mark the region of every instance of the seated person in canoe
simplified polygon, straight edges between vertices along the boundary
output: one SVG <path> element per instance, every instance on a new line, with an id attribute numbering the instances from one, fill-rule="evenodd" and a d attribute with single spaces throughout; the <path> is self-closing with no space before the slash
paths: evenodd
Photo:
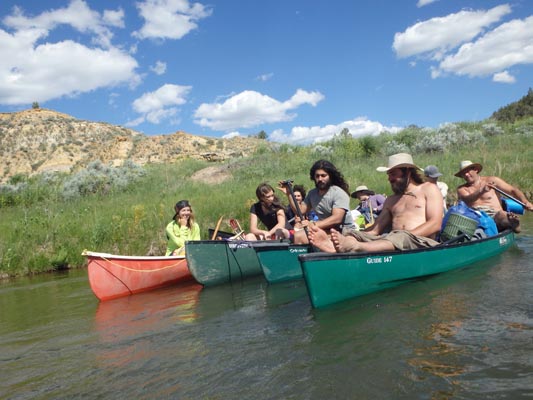
<path id="1" fill-rule="evenodd" d="M 433 165 L 428 165 L 424 170 L 424 174 L 426 181 L 436 184 L 440 191 L 442 195 L 443 199 L 444 213 L 446 213 L 447 209 L 447 203 L 448 185 L 444 182 L 438 179 L 443 175 L 439 171 L 437 166 Z"/>
<path id="2" fill-rule="evenodd" d="M 297 203 L 301 210 L 301 205 L 306 195 L 306 188 L 302 185 L 294 185 L 293 190 L 294 196 Z M 297 213 L 295 213 L 289 204 L 285 210 L 287 221 L 293 228 L 297 222 L 296 219 Z"/>
<path id="3" fill-rule="evenodd" d="M 168 239 L 166 255 L 178 255 L 184 248 L 185 242 L 189 240 L 201 240 L 199 226 L 196 222 L 192 208 L 188 200 L 179 200 L 175 206 L 175 214 L 172 221 L 166 226 L 166 235 Z"/>
<path id="4" fill-rule="evenodd" d="M 311 221 L 305 218 L 299 221 L 297 216 L 297 223 L 295 227 L 294 238 L 294 243 L 299 244 L 304 244 L 309 243 L 307 235 L 310 224 L 314 224 L 323 230 L 348 228 L 354 228 L 354 223 L 350 211 L 350 207 L 349 186 L 341 173 L 331 162 L 324 160 L 319 160 L 313 164 L 310 170 L 310 179 L 315 182 L 315 187 L 309 191 L 300 206 L 300 210 L 303 216 L 314 211 L 318 220 Z M 298 214 L 295 204 L 285 181 L 279 182 L 279 187 L 286 195 L 293 211 Z"/>
<path id="5" fill-rule="evenodd" d="M 285 210 L 279 199 L 275 196 L 273 187 L 267 183 L 261 183 L 256 190 L 256 196 L 259 201 L 251 206 L 250 211 L 250 233 L 245 235 L 245 239 L 250 241 L 261 240 L 267 240 L 279 238 L 289 238 L 286 219 Z M 260 221 L 266 228 L 266 230 L 258 228 Z"/>
<path id="6" fill-rule="evenodd" d="M 378 215 L 380 214 L 386 199 L 385 195 L 377 194 L 364 185 L 356 187 L 356 191 L 352 192 L 351 197 L 359 200 L 359 204 L 356 208 L 364 217 L 365 221 L 365 225 L 369 226 L 373 224 Z"/>
<path id="7" fill-rule="evenodd" d="M 511 185 L 499 177 L 493 176 L 483 176 L 479 175 L 483 165 L 466 160 L 461 162 L 459 171 L 454 175 L 464 179 L 466 182 L 457 188 L 457 194 L 459 199 L 464 201 L 470 207 L 485 212 L 490 216 L 494 218 L 499 231 L 511 228 L 516 232 L 520 231 L 518 216 L 511 212 L 504 211 L 499 197 L 496 191 L 502 191 L 512 196 L 522 202 L 529 211 L 533 211 L 533 205 L 519 189 Z"/>
<path id="8" fill-rule="evenodd" d="M 342 233 L 332 228 L 330 238 L 322 228 L 312 226 L 309 232 L 310 242 L 319 249 L 326 252 L 369 252 L 403 250 L 436 246 L 439 242 L 434 239 L 440 230 L 443 216 L 443 203 L 441 194 L 436 185 L 428 182 L 424 182 L 419 173 L 421 169 L 414 164 L 410 154 L 401 153 L 389 156 L 388 167 L 377 167 L 378 171 L 387 172 L 389 182 L 394 193 L 386 199 L 384 206 L 374 225 L 363 231 L 344 229 Z"/>

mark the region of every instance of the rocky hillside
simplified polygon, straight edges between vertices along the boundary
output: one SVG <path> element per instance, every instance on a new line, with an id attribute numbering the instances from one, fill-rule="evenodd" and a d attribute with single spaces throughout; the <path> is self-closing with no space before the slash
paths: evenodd
<path id="1" fill-rule="evenodd" d="M 129 159 L 139 164 L 172 162 L 187 157 L 212 161 L 222 161 L 230 158 L 248 156 L 261 144 L 267 144 L 263 139 L 238 137 L 230 139 L 223 139 L 192 135 L 181 131 L 168 135 L 148 136 L 130 129 L 105 123 L 78 120 L 71 116 L 50 110 L 37 108 L 13 113 L 0 113 L 0 183 L 4 183 L 13 175 L 20 174 L 31 175 L 48 171 L 62 171 L 69 172 L 85 166 L 92 161 L 97 160 L 119 166 L 124 160 Z"/>

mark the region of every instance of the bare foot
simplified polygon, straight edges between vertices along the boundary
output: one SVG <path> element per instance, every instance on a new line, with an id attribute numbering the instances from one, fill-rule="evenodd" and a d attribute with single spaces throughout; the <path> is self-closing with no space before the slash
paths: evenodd
<path id="1" fill-rule="evenodd" d="M 360 244 L 359 246 L 359 241 L 352 236 L 345 236 L 341 233 L 333 229 L 331 231 L 331 239 L 336 250 L 336 251 L 340 253 L 362 251 Z"/>
<path id="2" fill-rule="evenodd" d="M 309 239 L 310 243 L 322 251 L 331 253 L 335 253 L 336 250 L 332 242 L 325 231 L 319 228 L 314 225 L 310 225 L 308 231 Z"/>

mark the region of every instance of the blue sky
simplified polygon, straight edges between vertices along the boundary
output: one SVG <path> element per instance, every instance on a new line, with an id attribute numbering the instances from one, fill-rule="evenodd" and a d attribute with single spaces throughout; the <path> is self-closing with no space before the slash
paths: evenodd
<path id="1" fill-rule="evenodd" d="M 149 135 L 173 133 L 180 130 L 197 135 L 224 137 L 253 135 L 264 130 L 271 140 L 296 144 L 306 144 L 326 140 L 347 127 L 353 136 L 376 134 L 384 130 L 394 131 L 411 124 L 435 128 L 447 122 L 476 121 L 489 117 L 494 111 L 524 96 L 533 85 L 533 1 L 455 0 L 273 0 L 269 1 L 235 0 L 196 2 L 177 0 L 104 1 L 100 0 L 2 0 L 0 7 L 0 112 L 11 112 L 31 108 L 32 103 L 86 120 L 106 122 L 131 128 Z"/>

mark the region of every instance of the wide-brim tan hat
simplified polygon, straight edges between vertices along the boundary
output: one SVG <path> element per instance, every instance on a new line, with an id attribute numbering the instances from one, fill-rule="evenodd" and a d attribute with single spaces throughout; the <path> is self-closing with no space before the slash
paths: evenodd
<path id="1" fill-rule="evenodd" d="M 470 169 L 474 168 L 479 172 L 483 169 L 482 165 L 478 163 L 474 163 L 469 160 L 465 160 L 460 162 L 460 168 L 458 172 L 454 174 L 457 177 L 462 177 L 462 176 L 466 169 Z"/>
<path id="2" fill-rule="evenodd" d="M 400 153 L 389 156 L 388 161 L 388 167 L 378 167 L 376 171 L 382 172 L 386 172 L 392 169 L 397 168 L 415 168 L 422 171 L 422 169 L 416 165 L 414 163 L 411 155 L 406 153 Z"/>
<path id="3" fill-rule="evenodd" d="M 361 185 L 356 187 L 355 191 L 351 193 L 351 197 L 353 198 L 357 198 L 357 194 L 361 193 L 370 195 L 374 195 L 376 193 L 373 191 L 368 189 L 368 187 L 364 185 Z"/>

